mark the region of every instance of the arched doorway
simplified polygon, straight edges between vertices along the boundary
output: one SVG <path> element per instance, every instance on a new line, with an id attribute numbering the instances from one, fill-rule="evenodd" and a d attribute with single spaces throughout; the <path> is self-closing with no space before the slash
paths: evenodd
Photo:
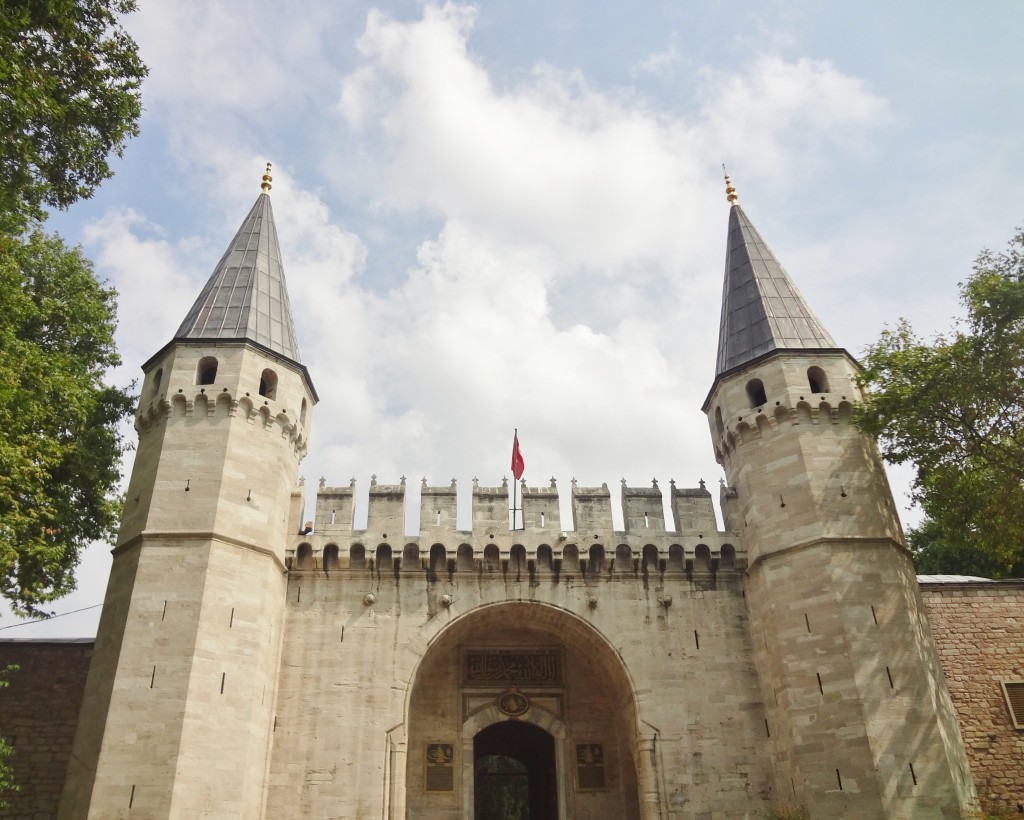
<path id="1" fill-rule="evenodd" d="M 633 687 L 619 655 L 591 623 L 560 607 L 532 602 L 504 602 L 481 606 L 459 616 L 433 635 L 411 680 L 401 741 L 406 751 L 399 816 L 421 820 L 470 820 L 492 816 L 509 820 L 586 817 L 590 820 L 638 820 L 642 815 L 639 780 L 642 771 L 647 780 L 650 754 L 641 751 L 641 733 Z M 476 788 L 493 788 L 527 795 L 528 815 L 511 797 L 505 815 L 482 814 Z M 645 786 L 644 806 L 651 801 Z"/>
<path id="2" fill-rule="evenodd" d="M 558 820 L 558 809 L 554 738 L 538 726 L 513 720 L 492 724 L 474 737 L 474 820 Z"/>

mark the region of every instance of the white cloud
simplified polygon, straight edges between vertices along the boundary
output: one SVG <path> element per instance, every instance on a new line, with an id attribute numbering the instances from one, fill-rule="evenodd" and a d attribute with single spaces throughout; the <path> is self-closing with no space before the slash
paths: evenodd
<path id="1" fill-rule="evenodd" d="M 634 72 L 638 74 L 644 74 L 664 77 L 670 75 L 682 62 L 682 56 L 674 36 L 669 45 L 662 50 L 650 53 L 636 64 Z"/>

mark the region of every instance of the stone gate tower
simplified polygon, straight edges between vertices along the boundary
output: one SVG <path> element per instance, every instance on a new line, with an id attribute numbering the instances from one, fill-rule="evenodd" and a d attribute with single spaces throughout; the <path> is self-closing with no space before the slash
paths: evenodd
<path id="1" fill-rule="evenodd" d="M 301 365 L 270 202 L 269 164 L 259 197 L 171 342 L 142 366 L 145 374 L 136 422 L 139 444 L 105 601 L 60 816 L 64 818 L 260 816 L 269 753 L 285 603 L 285 551 L 298 464 L 305 451 L 315 392 L 306 369 Z"/>
<path id="2" fill-rule="evenodd" d="M 725 470 L 729 486 L 722 490 L 727 529 L 743 530 L 748 558 L 747 594 L 752 641 L 774 756 L 776 800 L 809 807 L 813 817 L 900 818 L 956 816 L 973 791 L 952 709 L 882 465 L 873 442 L 850 423 L 853 406 L 860 398 L 857 362 L 831 338 L 742 209 L 727 176 L 730 217 L 716 378 L 705 404 L 717 458 Z"/>

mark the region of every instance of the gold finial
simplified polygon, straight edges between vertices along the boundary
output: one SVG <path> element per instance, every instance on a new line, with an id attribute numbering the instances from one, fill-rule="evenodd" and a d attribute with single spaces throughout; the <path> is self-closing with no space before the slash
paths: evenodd
<path id="1" fill-rule="evenodd" d="M 272 187 L 271 183 L 272 181 L 271 170 L 272 164 L 267 161 L 265 173 L 262 178 L 261 189 L 263 193 L 269 194 Z"/>
<path id="2" fill-rule="evenodd" d="M 723 172 L 725 172 L 724 180 L 725 178 L 727 199 L 731 205 L 736 205 L 738 201 L 738 194 L 736 193 L 736 189 L 733 185 L 723 162 Z"/>

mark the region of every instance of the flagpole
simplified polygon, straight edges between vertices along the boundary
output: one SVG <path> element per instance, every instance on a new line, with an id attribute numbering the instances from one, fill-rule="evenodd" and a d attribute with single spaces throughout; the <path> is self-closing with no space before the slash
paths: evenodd
<path id="1" fill-rule="evenodd" d="M 512 529 L 514 532 L 517 528 L 517 491 L 518 479 L 516 478 L 514 468 L 513 471 L 513 525 Z M 517 427 L 514 430 L 514 442 L 517 442 Z"/>

